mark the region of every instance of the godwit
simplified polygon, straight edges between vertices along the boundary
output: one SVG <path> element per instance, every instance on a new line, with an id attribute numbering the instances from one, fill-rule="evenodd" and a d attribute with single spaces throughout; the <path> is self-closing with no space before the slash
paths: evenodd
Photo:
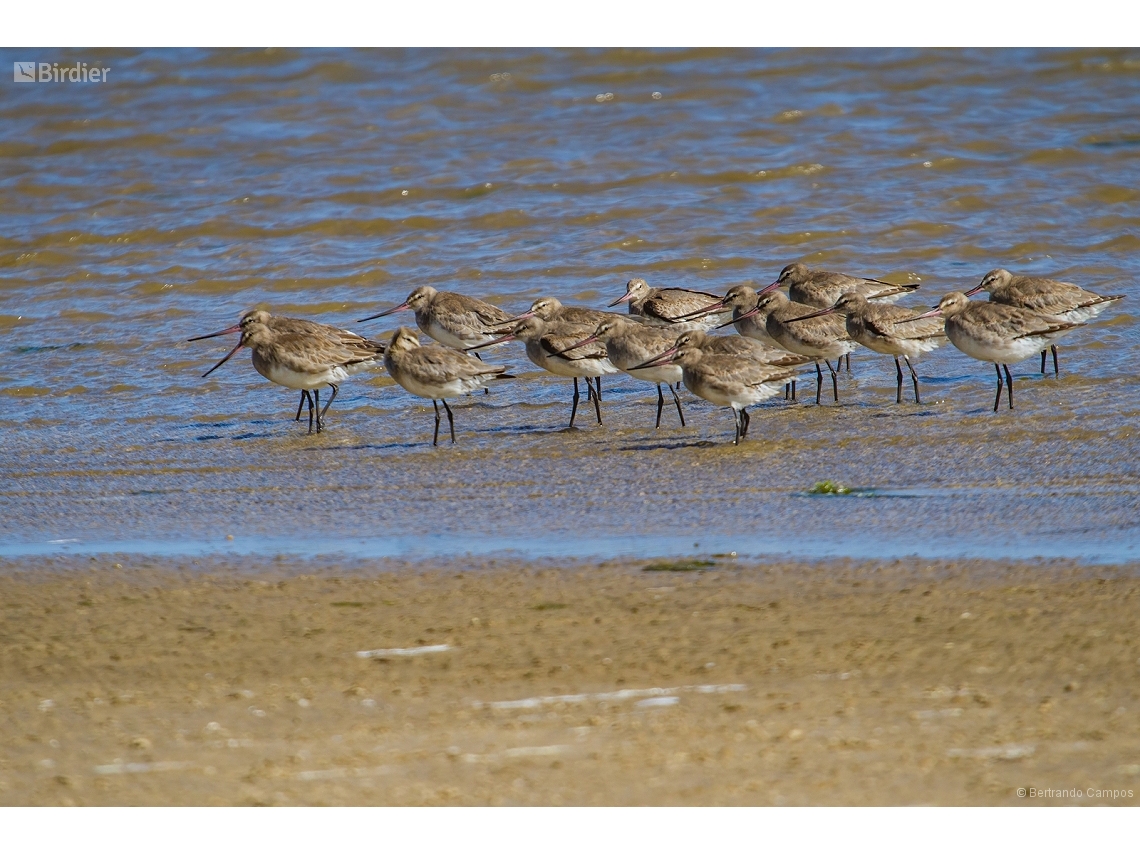
<path id="1" fill-rule="evenodd" d="M 282 325 L 275 328 L 266 323 L 268 313 L 255 311 L 245 314 L 238 326 L 242 333 L 238 344 L 202 377 L 208 376 L 244 347 L 251 348 L 253 367 L 265 378 L 279 385 L 312 393 L 309 403 L 309 433 L 313 433 L 314 417 L 318 434 L 323 428 L 324 416 L 337 394 L 340 382 L 363 368 L 375 367 L 378 357 L 384 353 L 384 345 L 326 324 L 290 329 Z M 322 409 L 319 398 L 319 387 L 328 384 L 333 392 Z M 220 335 L 232 331 L 231 328 L 204 337 Z"/>
<path id="2" fill-rule="evenodd" d="M 577 324 L 592 330 L 605 319 L 615 314 L 585 307 L 567 306 L 554 297 L 543 297 L 534 301 L 529 310 L 510 319 L 507 323 L 514 323 L 530 317 L 537 317 L 549 324 Z M 597 394 L 599 401 L 601 394 L 601 375 L 594 377 L 594 388 L 588 383 L 588 396 Z"/>
<path id="3" fill-rule="evenodd" d="M 989 292 L 990 301 L 1005 305 L 1028 309 L 1058 317 L 1070 322 L 1085 322 L 1099 315 L 1110 303 L 1123 299 L 1124 295 L 1102 296 L 1071 283 L 1046 278 L 1015 275 L 1007 270 L 999 268 L 988 272 L 978 285 L 965 294 L 970 297 L 982 290 Z M 1059 376 L 1058 353 L 1056 345 L 1052 343 L 1051 347 L 1055 376 Z M 1046 374 L 1046 350 L 1041 353 L 1041 373 Z"/>
<path id="4" fill-rule="evenodd" d="M 530 317 L 537 317 L 549 323 L 568 323 L 579 324 L 595 328 L 601 322 L 615 313 L 584 307 L 563 305 L 556 297 L 543 297 L 534 301 L 528 311 L 510 318 L 506 323 L 515 323 Z"/>
<path id="5" fill-rule="evenodd" d="M 648 361 L 653 362 L 663 357 L 670 356 L 683 347 L 692 346 L 697 348 L 707 355 L 721 355 L 748 358 L 778 367 L 798 367 L 813 361 L 809 358 L 780 348 L 770 347 L 757 340 L 741 336 L 713 336 L 697 329 L 683 333 L 677 337 L 670 349 L 657 354 Z M 785 389 L 785 398 L 787 399 L 795 381 L 794 377 Z"/>
<path id="6" fill-rule="evenodd" d="M 781 291 L 772 290 L 759 296 L 756 307 L 740 316 L 745 318 L 755 314 L 766 314 L 766 331 L 782 348 L 811 358 L 815 363 L 817 374 L 817 386 L 816 403 L 820 403 L 823 378 L 819 363 L 823 359 L 832 376 L 834 401 L 838 402 L 836 369 L 831 366 L 829 359 L 839 359 L 852 350 L 855 346 L 846 333 L 843 322 L 833 316 L 821 316 L 794 324 L 788 322 L 812 313 L 814 307 L 790 301 Z"/>
<path id="7" fill-rule="evenodd" d="M 675 341 L 675 346 L 679 348 L 691 345 L 709 354 L 747 357 L 779 367 L 794 367 L 801 366 L 813 361 L 811 358 L 791 352 L 783 348 L 770 346 L 754 338 L 737 336 L 715 336 L 699 330 L 683 332 Z"/>
<path id="8" fill-rule="evenodd" d="M 618 369 L 608 360 L 605 346 L 598 341 L 575 349 L 570 346 L 589 335 L 594 327 L 562 322 L 548 322 L 535 315 L 529 315 L 516 323 L 510 332 L 488 344 L 475 347 L 484 347 L 517 339 L 525 344 L 527 357 L 536 365 L 556 375 L 573 379 L 574 385 L 573 403 L 569 426 L 573 427 L 577 408 L 580 398 L 578 378 L 584 378 L 594 402 L 598 424 L 602 424 L 600 397 L 592 387 L 592 378 L 605 374 L 616 373 Z"/>
<path id="9" fill-rule="evenodd" d="M 423 333 L 444 345 L 461 350 L 474 345 L 483 344 L 497 337 L 498 333 L 491 331 L 509 322 L 511 317 L 509 313 L 492 304 L 462 294 L 437 290 L 430 286 L 420 286 L 411 292 L 403 303 L 359 321 L 368 321 L 409 309 L 414 311 L 417 325 Z"/>
<path id="10" fill-rule="evenodd" d="M 827 308 L 833 306 L 842 293 L 858 293 L 870 300 L 893 302 L 918 288 L 918 284 L 900 285 L 863 277 L 853 277 L 845 274 L 811 269 L 801 263 L 793 263 L 784 267 L 773 286 L 788 288 L 790 301 L 817 308 Z"/>
<path id="11" fill-rule="evenodd" d="M 674 342 L 674 331 L 630 321 L 618 315 L 613 315 L 600 322 L 591 335 L 573 343 L 564 352 L 573 351 L 599 341 L 605 346 L 608 360 L 620 370 L 638 379 L 656 384 L 658 393 L 657 412 L 655 428 L 659 428 L 664 402 L 661 386 L 662 382 L 670 389 L 683 428 L 685 421 L 680 400 L 672 384 L 680 384 L 683 372 L 679 366 L 669 364 L 651 368 L 636 368 L 642 363 L 659 354 Z"/>
<path id="12" fill-rule="evenodd" d="M 421 345 L 414 332 L 401 326 L 393 335 L 384 355 L 384 365 L 391 377 L 406 390 L 415 395 L 431 399 L 435 413 L 435 423 L 433 435 L 433 446 L 437 445 L 440 422 L 438 400 L 442 401 L 448 418 L 451 441 L 455 442 L 453 415 L 445 398 L 459 396 L 483 387 L 489 380 L 510 378 L 505 366 L 489 365 L 460 351 L 437 345 Z"/>
<path id="13" fill-rule="evenodd" d="M 308 335 L 330 335 L 339 336 L 347 343 L 369 343 L 383 348 L 382 344 L 378 345 L 352 332 L 330 325 L 304 319 L 275 316 L 264 310 L 253 310 L 245 313 L 239 323 L 218 332 L 191 338 L 187 341 L 196 341 L 233 333 L 241 332 L 243 322 L 257 322 L 264 323 L 275 331 Z M 294 421 L 299 421 L 301 412 L 307 401 L 312 409 L 312 403 L 309 391 L 303 388 Z M 365 362 L 353 367 L 349 371 L 353 373 L 371 366 Z"/>
<path id="14" fill-rule="evenodd" d="M 750 286 L 742 284 L 732 287 L 721 300 L 705 307 L 689 317 L 699 317 L 700 315 L 718 311 L 723 308 L 732 308 L 732 320 L 722 323 L 713 329 L 719 329 L 732 325 L 740 336 L 757 342 L 769 349 L 791 354 L 791 352 L 782 347 L 768 332 L 766 327 L 768 309 L 761 311 L 757 308 L 759 296 L 774 289 L 775 285 L 770 285 L 758 292 Z M 796 400 L 796 379 L 792 378 L 785 395 L 786 399 Z"/>
<path id="15" fill-rule="evenodd" d="M 896 403 L 902 403 L 903 375 L 899 357 L 903 358 L 912 377 L 916 404 L 920 402 L 918 378 L 910 360 L 935 349 L 946 341 L 943 319 L 902 307 L 883 303 L 871 303 L 859 293 L 842 294 L 834 306 L 792 319 L 789 323 L 794 325 L 806 320 L 835 313 L 846 315 L 845 326 L 850 338 L 876 352 L 893 356 L 896 367 Z"/>
<path id="16" fill-rule="evenodd" d="M 759 294 L 772 290 L 776 286 L 769 286 L 760 292 L 748 285 L 737 285 L 728 290 L 725 296 L 684 316 L 687 320 L 695 320 L 713 313 L 719 313 L 728 309 L 732 309 L 732 320 L 721 323 L 713 329 L 720 329 L 731 324 L 741 336 L 756 340 L 771 348 L 780 348 L 779 344 L 766 331 L 766 315 L 755 312 Z"/>
<path id="17" fill-rule="evenodd" d="M 680 329 L 709 329 L 727 318 L 715 315 L 706 320 L 684 320 L 684 317 L 704 308 L 711 301 L 718 300 L 714 294 L 681 288 L 651 288 L 643 278 L 635 278 L 628 281 L 625 295 L 611 302 L 607 307 L 613 307 L 627 301 L 629 314 L 644 317 L 648 323 L 658 326 L 670 326 L 681 325 Z"/>
<path id="18" fill-rule="evenodd" d="M 1008 386 L 1009 408 L 1013 409 L 1013 381 L 1007 365 L 1021 361 L 1045 349 L 1061 336 L 1083 324 L 1030 310 L 992 302 L 972 301 L 963 292 L 951 292 L 943 297 L 936 308 L 927 315 L 941 314 L 945 319 L 945 332 L 952 344 L 962 352 L 978 360 L 995 364 L 998 383 L 994 406 L 995 413 L 1000 403 L 1003 368 Z"/>
<path id="19" fill-rule="evenodd" d="M 671 361 L 682 367 L 684 385 L 694 394 L 717 405 L 730 407 L 734 410 L 735 430 L 733 444 L 738 444 L 747 434 L 750 422 L 746 407 L 778 394 L 781 387 L 796 373 L 794 368 L 776 366 L 747 357 L 707 353 L 690 343 L 677 348 L 674 353 L 660 357 L 658 361 Z"/>

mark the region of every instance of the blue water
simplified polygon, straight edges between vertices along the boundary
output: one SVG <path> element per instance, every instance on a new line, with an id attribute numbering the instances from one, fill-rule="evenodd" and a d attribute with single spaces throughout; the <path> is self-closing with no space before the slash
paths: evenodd
<path id="1" fill-rule="evenodd" d="M 0 59 L 100 63 L 114 68 L 106 85 L 0 83 L 0 556 L 98 552 L 422 555 L 517 553 L 539 556 L 659 555 L 711 551 L 785 555 L 1067 557 L 1089 562 L 1131 560 L 1140 537 L 1137 347 L 1140 262 L 1140 50 L 588 50 L 0 51 Z M 601 309 L 634 277 L 721 293 L 742 280 L 764 285 L 791 261 L 922 285 L 909 304 L 926 306 L 998 266 L 1066 279 L 1128 299 L 1062 342 L 1062 377 L 1040 379 L 1033 359 L 1015 367 L 1017 411 L 992 413 L 993 371 L 946 346 L 921 363 L 924 405 L 895 405 L 891 360 L 857 352 L 837 406 L 814 407 L 811 378 L 804 378 L 807 404 L 759 406 L 748 443 L 731 448 L 731 415 L 685 396 L 690 426 L 653 428 L 655 390 L 625 377 L 607 379 L 604 426 L 565 432 L 570 384 L 539 373 L 516 348 L 497 351 L 520 379 L 456 406 L 458 446 L 431 449 L 431 408 L 379 375 L 346 382 L 319 438 L 292 421 L 295 394 L 266 383 L 242 357 L 203 380 L 200 375 L 233 344 L 184 340 L 228 325 L 253 305 L 387 336 L 408 314 L 356 327 L 354 320 L 400 302 L 418 284 L 472 293 L 518 311 L 542 294 Z M 818 479 L 872 487 L 894 501 L 804 498 Z"/>

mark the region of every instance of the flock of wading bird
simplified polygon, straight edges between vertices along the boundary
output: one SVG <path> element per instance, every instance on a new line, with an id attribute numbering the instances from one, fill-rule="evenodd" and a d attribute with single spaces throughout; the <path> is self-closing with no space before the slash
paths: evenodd
<path id="1" fill-rule="evenodd" d="M 239 343 L 203 376 L 212 373 L 245 346 L 251 349 L 254 369 L 271 382 L 302 391 L 295 421 L 308 404 L 309 432 L 320 431 L 342 380 L 362 370 L 382 367 L 409 393 L 432 400 L 435 411 L 434 445 L 438 443 L 441 401 L 455 442 L 453 414 L 446 399 L 484 389 L 491 380 L 512 379 L 506 366 L 488 364 L 470 353 L 518 340 L 534 364 L 575 384 L 569 426 L 574 424 L 580 396 L 578 379 L 583 379 L 601 425 L 601 376 L 620 372 L 657 385 L 657 428 L 665 405 L 662 384 L 670 390 L 682 427 L 685 421 L 678 390 L 682 382 L 692 394 L 735 411 L 734 445 L 747 435 L 750 420 L 747 407 L 783 392 L 786 400 L 796 401 L 796 377 L 811 363 L 815 364 L 817 406 L 825 383 L 820 362 L 830 371 L 834 401 L 838 403 L 837 368 L 858 344 L 895 359 L 898 403 L 902 403 L 904 378 L 900 357 L 911 375 L 916 403 L 920 403 L 919 380 L 911 361 L 949 341 L 969 357 L 996 365 L 997 383 L 994 411 L 999 409 L 1004 378 L 1010 410 L 1013 406 L 1013 380 L 1008 367 L 1040 352 L 1042 375 L 1051 349 L 1055 376 L 1059 373 L 1056 340 L 1090 320 L 1123 295 L 1103 296 L 1069 283 L 994 269 L 968 292 L 950 292 L 930 311 L 893 305 L 919 286 L 814 270 L 798 263 L 786 266 L 776 281 L 759 291 L 744 284 L 733 287 L 723 297 L 683 288 L 653 288 L 637 277 L 609 307 L 627 303 L 628 315 L 567 305 L 552 297 L 537 299 L 528 310 L 515 316 L 483 300 L 426 286 L 416 288 L 403 303 L 360 321 L 369 321 L 404 310 L 413 310 L 419 329 L 440 344 L 423 345 L 412 330 L 401 326 L 385 344 L 330 325 L 250 310 L 235 326 L 190 341 L 241 332 Z M 731 325 L 740 336 L 715 336 L 708 333 Z M 322 409 L 319 389 L 328 384 L 331 394 Z M 969 300 L 983 289 L 990 300 Z"/>

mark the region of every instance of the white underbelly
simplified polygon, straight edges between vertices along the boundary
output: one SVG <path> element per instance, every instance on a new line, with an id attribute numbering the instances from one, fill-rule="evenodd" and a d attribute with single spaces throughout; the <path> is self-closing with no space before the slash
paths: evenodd
<path id="1" fill-rule="evenodd" d="M 1014 364 L 1035 355 L 1048 348 L 1052 338 L 1045 336 L 1033 336 L 997 342 L 983 342 L 965 333 L 951 318 L 946 325 L 947 336 L 957 349 L 976 360 L 1000 364 Z"/>
<path id="2" fill-rule="evenodd" d="M 664 365 L 652 368 L 630 369 L 621 369 L 627 374 L 637 379 L 653 383 L 665 383 L 670 384 L 681 382 L 683 378 L 683 372 L 679 365 Z"/>
<path id="3" fill-rule="evenodd" d="M 501 334 L 479 333 L 472 331 L 463 337 L 444 328 L 434 321 L 425 326 L 420 327 L 423 332 L 439 343 L 459 350 L 463 350 L 468 347 L 489 342 L 502 336 Z M 498 347 L 502 345 L 494 345 Z"/>
<path id="4" fill-rule="evenodd" d="M 1057 314 L 1057 316 L 1071 323 L 1080 323 L 1088 321 L 1096 317 L 1107 308 L 1110 304 L 1109 302 L 1102 302 L 1086 307 L 1076 309 L 1066 312 Z"/>
<path id="5" fill-rule="evenodd" d="M 569 378 L 582 377 L 596 377 L 615 373 L 619 370 L 607 359 L 587 359 L 571 360 L 547 354 L 537 346 L 527 348 L 528 357 L 538 366 L 556 375 Z"/>
<path id="6" fill-rule="evenodd" d="M 795 353 L 815 359 L 836 359 L 843 355 L 851 352 L 854 348 L 854 343 L 848 340 L 834 340 L 818 347 L 807 342 L 788 335 L 781 335 L 776 340 L 778 346 Z"/>
<path id="7" fill-rule="evenodd" d="M 738 410 L 770 398 L 783 391 L 783 381 L 767 382 L 753 386 L 744 386 L 730 392 L 723 389 L 702 383 L 699 374 L 695 376 L 689 372 L 685 372 L 684 381 L 686 388 L 694 394 L 716 405 L 731 407 Z"/>
<path id="8" fill-rule="evenodd" d="M 917 359 L 921 354 L 931 352 L 946 342 L 946 338 L 941 337 L 918 339 L 886 338 L 865 333 L 856 337 L 858 343 L 877 353 L 894 356 L 904 356 L 910 359 Z"/>
<path id="9" fill-rule="evenodd" d="M 314 390 L 326 385 L 336 385 L 348 378 L 349 374 L 342 366 L 335 366 L 319 372 L 298 372 L 277 363 L 265 363 L 255 357 L 254 366 L 257 371 L 273 383 L 289 388 L 299 390 Z"/>
<path id="10" fill-rule="evenodd" d="M 454 398 L 483 387 L 484 383 L 480 380 L 475 378 L 459 378 L 437 384 L 429 384 L 418 382 L 413 378 L 404 375 L 400 372 L 396 372 L 394 378 L 399 385 L 409 392 L 420 397 L 434 399 Z"/>

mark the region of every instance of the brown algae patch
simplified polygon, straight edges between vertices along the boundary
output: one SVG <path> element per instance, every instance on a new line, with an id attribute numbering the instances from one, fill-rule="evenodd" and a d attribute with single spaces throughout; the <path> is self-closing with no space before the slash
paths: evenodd
<path id="1" fill-rule="evenodd" d="M 641 568 L 643 572 L 689 572 L 700 571 L 715 566 L 715 562 L 706 560 L 694 559 L 685 559 L 674 561 L 661 561 L 650 563 Z"/>

